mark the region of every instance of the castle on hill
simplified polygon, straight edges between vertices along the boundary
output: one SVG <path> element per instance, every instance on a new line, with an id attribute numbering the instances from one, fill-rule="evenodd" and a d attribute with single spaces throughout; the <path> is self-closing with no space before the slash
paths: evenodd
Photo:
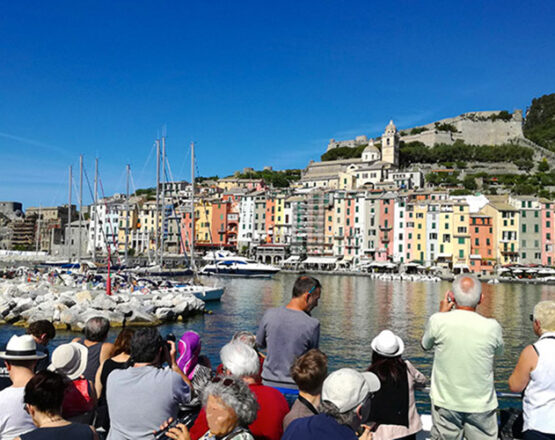
<path id="1" fill-rule="evenodd" d="M 381 137 L 373 139 L 363 135 L 350 140 L 339 141 L 331 139 L 325 152 L 338 148 L 357 148 L 367 145 L 360 158 L 355 158 L 318 162 L 311 161 L 302 174 L 300 184 L 306 188 L 319 187 L 337 189 L 353 189 L 363 187 L 385 187 L 389 185 L 404 188 L 416 188 L 422 186 L 422 177 L 420 172 L 402 172 L 398 171 L 400 143 L 420 142 L 429 147 L 439 144 L 451 145 L 458 141 L 471 145 L 500 145 L 525 141 L 522 128 L 523 120 L 522 110 L 515 110 L 512 114 L 505 111 L 486 111 L 466 113 L 453 118 L 449 118 L 398 132 L 394 122 L 390 121 Z"/>
<path id="2" fill-rule="evenodd" d="M 377 142 L 364 136 L 359 136 L 355 140 L 343 141 L 331 140 L 328 146 L 328 150 L 335 148 L 345 147 L 356 148 L 367 144 L 360 158 L 353 158 L 340 160 L 316 162 L 311 161 L 301 175 L 300 185 L 306 188 L 319 188 L 340 189 L 373 188 L 380 186 L 386 186 L 406 188 L 417 188 L 423 185 L 422 172 L 402 172 L 398 170 L 399 160 L 400 134 L 394 123 L 390 121 L 380 139 L 379 148 Z"/>

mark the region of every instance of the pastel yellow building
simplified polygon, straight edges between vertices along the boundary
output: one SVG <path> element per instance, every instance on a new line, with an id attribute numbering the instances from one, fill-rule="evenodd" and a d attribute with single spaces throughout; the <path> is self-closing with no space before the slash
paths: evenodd
<path id="1" fill-rule="evenodd" d="M 469 208 L 467 203 L 463 202 L 457 202 L 453 204 L 453 267 L 458 264 L 459 267 L 468 266 L 469 262 L 470 248 L 469 213 Z"/>
<path id="2" fill-rule="evenodd" d="M 449 201 L 442 201 L 440 207 L 438 225 L 439 226 L 438 239 L 439 247 L 437 259 L 437 265 L 444 267 L 451 267 L 453 262 L 453 216 L 453 203 Z"/>
<path id="3" fill-rule="evenodd" d="M 285 214 L 285 196 L 279 194 L 275 199 L 275 203 L 274 208 L 275 210 L 274 219 L 273 243 L 279 244 L 286 243 L 286 238 L 287 228 Z"/>
<path id="4" fill-rule="evenodd" d="M 411 260 L 421 261 L 423 263 L 426 259 L 425 255 L 426 247 L 426 215 L 428 207 L 426 203 L 423 202 L 414 204 L 413 218 L 414 228 L 412 233 Z"/>
<path id="5" fill-rule="evenodd" d="M 482 208 L 481 213 L 492 218 L 493 238 L 493 253 L 496 260 L 497 264 L 503 265 L 518 262 L 519 250 L 518 231 L 519 233 L 519 211 L 510 205 L 501 197 L 489 197 L 489 203 Z"/>
<path id="6" fill-rule="evenodd" d="M 213 240 L 211 236 L 212 203 L 210 200 L 197 200 L 195 203 L 195 244 L 211 244 Z"/>

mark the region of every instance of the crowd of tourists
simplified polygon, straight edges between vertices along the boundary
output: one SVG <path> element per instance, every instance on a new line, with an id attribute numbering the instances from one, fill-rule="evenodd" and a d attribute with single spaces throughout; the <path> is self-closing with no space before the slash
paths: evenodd
<path id="1" fill-rule="evenodd" d="M 415 403 L 415 388 L 428 385 L 428 379 L 403 357 L 405 342 L 391 330 L 385 328 L 371 340 L 372 357 L 365 372 L 346 367 L 329 373 L 327 355 L 319 350 L 320 322 L 310 315 L 322 296 L 322 288 L 317 278 L 302 276 L 295 281 L 290 302 L 285 306 L 267 310 L 261 320 L 256 334 L 240 330 L 220 350 L 220 364 L 213 366 L 202 353 L 201 337 L 189 330 L 177 340 L 163 337 L 156 328 L 122 329 L 113 344 L 107 341 L 110 325 L 104 317 L 91 318 L 85 325 L 83 337 L 58 346 L 51 354 L 48 347 L 57 332 L 49 321 L 38 321 L 30 325 L 25 335 L 13 335 L 0 355 L 6 367 L 0 374 L 0 439 L 36 440 L 75 439 L 140 440 L 169 438 L 179 440 L 287 440 L 414 439 L 423 428 Z M 483 297 L 479 281 L 470 275 L 458 277 L 440 303 L 439 311 L 429 318 L 421 340 L 422 349 L 434 351 L 430 390 L 432 426 L 431 439 L 494 439 L 498 437 L 497 402 L 493 373 L 494 358 L 503 352 L 502 329 L 496 320 L 479 315 L 476 310 Z M 508 381 L 511 391 L 523 392 L 524 439 L 555 439 L 555 301 L 542 301 L 535 306 L 531 319 L 533 328 L 539 339 L 524 349 Z"/>

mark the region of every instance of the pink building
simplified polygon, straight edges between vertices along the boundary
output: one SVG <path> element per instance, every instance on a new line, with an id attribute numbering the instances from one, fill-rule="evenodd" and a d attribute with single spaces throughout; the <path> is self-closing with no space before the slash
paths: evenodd
<path id="1" fill-rule="evenodd" d="M 543 265 L 552 266 L 555 264 L 554 236 L 554 206 L 552 202 L 545 199 L 540 199 L 541 207 L 541 256 Z"/>
<path id="2" fill-rule="evenodd" d="M 376 255 L 376 261 L 388 261 L 392 259 L 393 251 L 393 240 L 394 212 L 395 200 L 392 194 L 385 194 L 380 199 L 379 233 L 378 247 L 378 251 Z"/>

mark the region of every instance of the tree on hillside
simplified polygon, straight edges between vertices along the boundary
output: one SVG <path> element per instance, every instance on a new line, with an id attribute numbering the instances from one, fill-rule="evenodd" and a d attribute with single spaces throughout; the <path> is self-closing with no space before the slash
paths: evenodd
<path id="1" fill-rule="evenodd" d="M 478 186 L 474 177 L 470 176 L 466 176 L 463 180 L 463 185 L 466 190 L 473 191 L 477 190 Z"/>
<path id="2" fill-rule="evenodd" d="M 523 130 L 525 137 L 540 145 L 555 152 L 555 93 L 549 95 L 545 95 L 539 98 L 534 98 L 530 107 L 527 112 Z"/>
<path id="3" fill-rule="evenodd" d="M 541 172 L 545 172 L 549 171 L 549 165 L 545 157 L 544 159 L 542 159 L 538 165 L 538 171 Z"/>

